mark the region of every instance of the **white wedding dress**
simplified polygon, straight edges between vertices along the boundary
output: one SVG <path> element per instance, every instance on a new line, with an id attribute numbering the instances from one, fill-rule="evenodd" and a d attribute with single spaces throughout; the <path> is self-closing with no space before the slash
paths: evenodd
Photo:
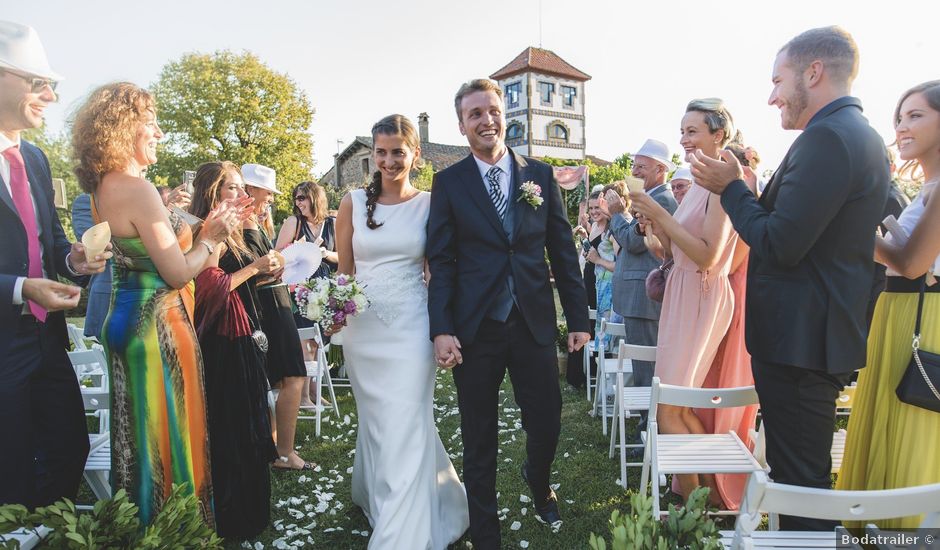
<path id="1" fill-rule="evenodd" d="M 350 193 L 353 205 L 353 248 L 357 280 L 364 284 L 372 305 L 365 312 L 349 320 L 343 332 L 343 350 L 358 411 L 358 430 L 351 491 L 353 501 L 363 509 L 373 528 L 368 549 L 409 550 L 442 550 L 461 536 L 470 524 L 465 491 L 440 439 L 432 412 L 436 372 L 429 332 L 426 289 L 423 278 L 427 222 L 431 195 L 424 192 L 399 205 L 376 205 L 374 220 L 384 225 L 374 230 L 366 226 L 366 198 L 364 190 L 355 190 Z"/>

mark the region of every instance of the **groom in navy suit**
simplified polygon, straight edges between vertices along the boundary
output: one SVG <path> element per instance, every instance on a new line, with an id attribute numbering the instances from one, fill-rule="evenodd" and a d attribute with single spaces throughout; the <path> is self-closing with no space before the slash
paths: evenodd
<path id="1" fill-rule="evenodd" d="M 568 351 L 578 350 L 590 339 L 586 296 L 566 210 L 550 165 L 518 155 L 506 148 L 502 90 L 492 80 L 480 79 L 463 84 L 454 99 L 461 132 L 467 137 L 472 155 L 435 175 L 432 191 L 427 246 L 430 271 L 429 294 L 430 334 L 439 366 L 452 369 L 458 396 L 464 452 L 464 476 L 469 506 L 471 538 L 475 549 L 498 549 L 501 545 L 496 493 L 498 390 L 508 370 L 527 436 L 527 460 L 521 471 L 533 495 L 537 519 L 558 529 L 561 521 L 549 476 L 560 432 L 561 399 L 555 350 L 556 317 L 546 249 L 569 329 Z"/>
<path id="2" fill-rule="evenodd" d="M 18 503 L 32 507 L 46 505 L 64 497 L 74 498 L 80 482 L 89 445 L 82 401 L 77 379 L 66 354 L 68 341 L 63 311 L 77 306 L 80 289 L 57 282 L 57 274 L 86 285 L 89 274 L 102 271 L 110 251 L 98 256 L 98 261 L 86 261 L 82 244 L 69 244 L 53 206 L 53 192 L 49 163 L 42 151 L 19 136 L 23 130 L 41 127 L 45 108 L 57 99 L 54 92 L 58 77 L 49 68 L 41 45 L 33 28 L 0 20 L 0 234 L 3 240 L 0 262 L 0 439 L 5 447 L 0 452 L 0 504 Z"/>

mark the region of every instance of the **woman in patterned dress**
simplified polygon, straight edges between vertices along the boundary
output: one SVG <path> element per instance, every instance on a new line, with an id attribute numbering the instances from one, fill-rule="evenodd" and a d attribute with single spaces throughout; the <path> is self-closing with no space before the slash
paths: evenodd
<path id="1" fill-rule="evenodd" d="M 215 246 L 236 229 L 250 212 L 245 201 L 226 203 L 208 215 L 196 244 L 191 229 L 180 217 L 165 208 L 155 187 L 143 177 L 144 168 L 156 162 L 156 145 L 163 135 L 157 124 L 153 96 L 131 83 L 112 83 L 96 89 L 76 114 L 72 138 L 79 184 L 91 195 L 95 220 L 110 223 L 114 256 L 112 302 L 101 335 L 108 357 L 112 387 L 111 424 L 112 484 L 115 490 L 124 488 L 138 508 L 141 521 L 149 525 L 176 484 L 185 484 L 198 497 L 204 519 L 213 526 L 212 497 L 201 352 L 193 328 L 193 297 L 191 281 L 200 272 Z"/>

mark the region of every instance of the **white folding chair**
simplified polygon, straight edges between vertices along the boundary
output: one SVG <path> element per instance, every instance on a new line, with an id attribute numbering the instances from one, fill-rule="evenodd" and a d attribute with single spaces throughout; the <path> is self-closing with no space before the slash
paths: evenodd
<path id="1" fill-rule="evenodd" d="M 70 341 L 73 345 L 75 351 L 89 349 L 88 342 L 92 342 L 92 347 L 101 347 L 96 337 L 87 337 L 85 336 L 82 328 L 78 327 L 74 323 L 69 323 L 67 326 L 67 331 Z"/>
<path id="2" fill-rule="evenodd" d="M 73 345 L 73 350 L 83 350 L 87 349 L 87 344 L 85 343 L 83 331 L 72 323 L 67 323 L 67 332 L 70 340 Z"/>
<path id="3" fill-rule="evenodd" d="M 107 360 L 102 347 L 98 344 L 91 347 L 66 353 L 79 380 L 86 415 L 97 418 L 99 426 L 98 433 L 89 433 L 90 449 L 84 470 L 84 477 L 97 499 L 111 498 L 110 472 L 111 466 L 110 429 L 109 423 L 110 401 L 110 391 L 108 375 Z"/>
<path id="4" fill-rule="evenodd" d="M 613 419 L 613 411 L 607 406 L 607 391 L 609 384 L 609 379 L 621 371 L 619 365 L 626 369 L 627 382 L 632 382 L 632 363 L 619 363 L 616 357 L 609 358 L 605 356 L 604 349 L 599 349 L 597 356 L 597 378 L 594 399 L 594 414 L 600 413 L 602 420 L 602 433 L 607 436 L 607 424 L 608 412 Z M 623 340 L 626 336 L 625 325 L 621 323 L 614 323 L 602 318 L 598 341 L 603 344 L 606 336 L 611 336 L 613 341 Z"/>
<path id="5" fill-rule="evenodd" d="M 758 471 L 751 474 L 747 484 L 734 531 L 722 531 L 722 541 L 726 547 L 734 549 L 785 548 L 849 548 L 849 544 L 838 544 L 836 531 L 803 532 L 799 531 L 758 531 L 762 513 L 770 513 L 839 521 L 866 521 L 926 514 L 919 528 L 923 530 L 940 528 L 940 484 L 936 484 L 887 490 L 851 491 L 809 488 L 769 482 L 766 472 Z M 871 533 L 878 528 L 870 524 L 867 529 Z"/>
<path id="6" fill-rule="evenodd" d="M 111 464 L 110 429 L 109 417 L 110 405 L 110 395 L 108 388 L 94 387 L 83 387 L 81 389 L 86 415 L 98 418 L 99 426 L 98 433 L 89 433 L 90 447 L 83 474 L 86 481 L 97 499 L 106 499 L 111 497 L 111 486 L 110 482 Z"/>
<path id="7" fill-rule="evenodd" d="M 46 537 L 51 531 L 48 527 L 41 525 L 36 528 L 35 532 L 31 530 L 23 529 L 19 529 L 10 533 L 0 534 L 0 540 L 11 541 L 18 541 L 20 550 L 30 550 L 38 545 L 41 539 Z"/>
<path id="8" fill-rule="evenodd" d="M 592 382 L 596 384 L 596 380 L 592 379 L 591 372 L 591 358 L 596 352 L 594 342 L 596 341 L 592 339 L 583 347 L 583 366 L 586 382 L 586 397 L 589 402 L 592 402 Z M 589 309 L 589 321 L 596 321 L 597 309 Z"/>
<path id="9" fill-rule="evenodd" d="M 338 419 L 341 417 L 329 369 L 329 365 L 326 355 L 326 350 L 318 326 L 299 328 L 298 331 L 302 344 L 306 346 L 308 341 L 313 341 L 317 347 L 315 361 L 305 361 L 308 377 L 316 382 L 317 390 L 317 395 L 311 399 L 315 404 L 311 406 L 301 406 L 301 410 L 312 408 L 315 412 L 315 433 L 318 437 L 321 432 L 321 423 L 323 407 L 320 403 L 323 396 L 323 389 L 324 381 L 328 389 L 331 405 Z M 298 415 L 298 419 L 310 419 L 307 417 Z"/>
<path id="10" fill-rule="evenodd" d="M 87 387 L 108 388 L 108 369 L 106 357 L 102 347 L 95 345 L 90 348 L 67 352 L 70 361 L 81 386 Z"/>
<path id="11" fill-rule="evenodd" d="M 626 466 L 642 466 L 642 462 L 626 462 L 626 448 L 642 448 L 644 444 L 626 444 L 626 417 L 639 416 L 636 412 L 649 410 L 651 391 L 650 387 L 635 387 L 626 385 L 631 380 L 627 373 L 632 373 L 632 361 L 655 361 L 656 355 L 656 346 L 644 346 L 627 344 L 622 341 L 618 347 L 616 382 L 615 380 L 615 406 L 614 415 L 611 419 L 611 425 L 609 457 L 613 458 L 615 450 L 615 440 L 619 438 L 620 469 L 622 486 L 627 489 Z M 613 424 L 614 420 L 618 424 L 615 431 Z"/>
<path id="12" fill-rule="evenodd" d="M 832 464 L 831 473 L 838 474 L 843 460 L 847 433 L 845 429 L 839 429 L 834 432 L 830 453 Z M 765 471 L 769 471 L 766 459 L 766 435 L 762 420 L 757 429 L 749 431 L 749 437 L 753 445 L 753 454 L 760 464 L 764 467 Z M 842 390 L 836 400 L 836 415 L 849 415 L 855 398 L 856 385 L 853 383 Z"/>
<path id="13" fill-rule="evenodd" d="M 758 396 L 753 386 L 734 388 L 691 388 L 662 384 L 657 376 L 652 380 L 647 439 L 645 446 L 641 477 L 641 491 L 652 490 L 654 519 L 667 512 L 660 509 L 659 484 L 662 476 L 669 474 L 747 473 L 764 470 L 734 431 L 730 431 L 726 434 L 658 434 L 657 412 L 660 404 L 700 409 L 707 408 L 714 409 L 746 406 L 758 404 Z M 651 472 L 653 486 L 648 488 Z M 719 512 L 719 514 L 729 514 L 734 512 Z"/>

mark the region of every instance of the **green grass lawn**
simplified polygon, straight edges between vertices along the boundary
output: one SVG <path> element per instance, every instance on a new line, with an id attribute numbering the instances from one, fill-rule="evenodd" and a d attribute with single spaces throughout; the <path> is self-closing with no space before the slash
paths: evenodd
<path id="1" fill-rule="evenodd" d="M 570 390 L 562 379 L 563 392 L 562 431 L 552 475 L 564 521 L 561 531 L 555 534 L 534 519 L 532 504 L 523 502 L 530 495 L 519 475 L 519 468 L 525 457 L 525 437 L 508 378 L 501 391 L 500 455 L 497 484 L 502 515 L 503 547 L 529 549 L 586 548 L 590 531 L 607 534 L 607 521 L 614 507 L 626 509 L 625 493 L 615 482 L 619 475 L 618 462 L 607 457 L 608 440 L 601 432 L 600 420 L 592 418 L 583 391 Z M 364 515 L 350 500 L 350 483 L 357 422 L 352 395 L 345 391 L 338 397 L 342 418 L 338 420 L 333 415 L 323 424 L 321 438 L 315 438 L 313 421 L 301 420 L 298 425 L 297 448 L 300 455 L 319 464 L 319 470 L 310 474 L 273 472 L 272 527 L 251 543 L 251 547 L 284 547 L 305 545 L 320 548 L 350 549 L 366 547 L 370 527 Z M 462 468 L 462 453 L 455 388 L 450 373 L 440 372 L 436 391 L 435 414 L 441 437 L 459 473 Z M 470 539 L 466 536 L 453 547 L 468 548 Z M 639 470 L 632 472 L 631 486 L 638 484 Z M 232 542 L 228 547 L 239 548 L 243 543 Z"/>
<path id="2" fill-rule="evenodd" d="M 501 390 L 499 467 L 497 482 L 504 548 L 557 549 L 587 549 L 590 532 L 607 535 L 607 523 L 612 509 L 627 510 L 627 495 L 616 483 L 619 473 L 618 460 L 608 458 L 608 438 L 601 433 L 601 421 L 589 415 L 590 407 L 583 390 L 573 390 L 560 378 L 563 402 L 561 435 L 551 478 L 559 498 L 559 508 L 565 524 L 557 534 L 535 520 L 529 492 L 519 474 L 519 468 L 525 458 L 525 434 L 521 427 L 521 416 L 512 396 L 512 389 L 507 376 Z M 337 396 L 342 418 L 337 419 L 330 410 L 324 417 L 321 436 L 316 438 L 313 419 L 298 421 L 296 448 L 301 457 L 319 464 L 316 471 L 307 473 L 272 471 L 272 526 L 254 541 L 228 541 L 227 548 L 277 548 L 306 547 L 340 549 L 366 548 L 370 530 L 369 522 L 351 499 L 350 486 L 357 425 L 355 403 L 348 389 L 341 389 Z M 456 393 L 450 372 L 439 371 L 435 395 L 435 415 L 440 436 L 458 472 L 462 473 L 462 451 Z M 77 502 L 90 503 L 95 499 L 84 484 Z M 630 488 L 638 485 L 639 469 L 628 469 Z M 464 536 L 453 548 L 471 548 L 468 536 Z M 69 318 L 69 322 L 82 326 L 82 318 Z"/>

